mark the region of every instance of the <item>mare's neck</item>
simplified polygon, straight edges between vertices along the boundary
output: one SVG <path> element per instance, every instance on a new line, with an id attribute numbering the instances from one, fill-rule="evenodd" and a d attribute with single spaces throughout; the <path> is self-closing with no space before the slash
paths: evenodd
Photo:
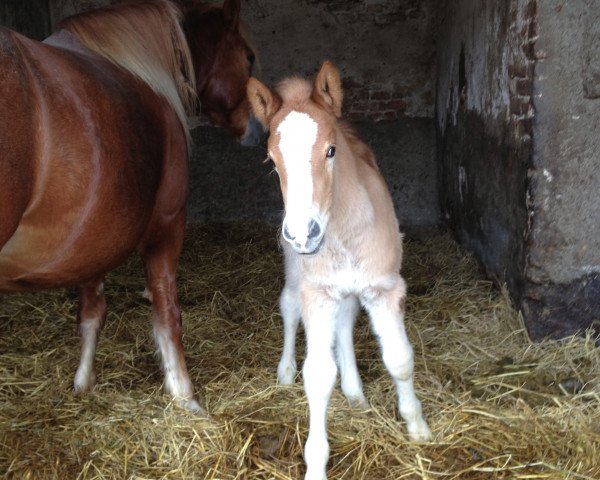
<path id="1" fill-rule="evenodd" d="M 75 35 L 66 30 L 61 29 L 47 37 L 43 42 L 48 45 L 63 49 L 66 49 L 81 53 L 88 55 L 92 53 L 90 49 L 83 45 Z"/>

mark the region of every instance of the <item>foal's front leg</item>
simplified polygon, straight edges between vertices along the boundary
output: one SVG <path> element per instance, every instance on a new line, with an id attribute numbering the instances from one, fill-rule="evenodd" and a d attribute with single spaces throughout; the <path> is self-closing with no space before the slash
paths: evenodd
<path id="1" fill-rule="evenodd" d="M 176 290 L 176 270 L 181 250 L 185 221 L 185 217 L 182 211 L 181 216 L 158 241 L 144 246 L 142 254 L 145 263 L 147 280 L 147 287 L 152 299 L 154 337 L 160 353 L 165 377 L 165 386 L 168 393 L 172 395 L 179 404 L 185 408 L 195 412 L 204 413 L 198 402 L 194 398 L 193 386 L 187 370 L 182 344 L 182 332 L 181 313 Z"/>
<path id="2" fill-rule="evenodd" d="M 75 393 L 81 393 L 90 390 L 95 385 L 96 377 L 94 362 L 98 338 L 106 319 L 106 303 L 103 288 L 104 288 L 103 279 L 99 279 L 79 286 L 79 305 L 77 318 L 79 331 L 81 342 L 81 350 L 80 363 L 74 378 L 74 389 Z"/>
<path id="3" fill-rule="evenodd" d="M 403 279 L 399 275 L 393 288 L 376 290 L 362 300 L 369 314 L 372 327 L 379 341 L 381 347 L 383 360 L 396 385 L 398 397 L 400 414 L 406 422 L 410 438 L 414 441 L 425 441 L 431 439 L 431 432 L 422 414 L 422 407 L 414 391 L 413 378 L 414 359 L 412 347 L 406 334 L 404 323 L 404 306 L 406 291 L 406 285 Z"/>
<path id="4" fill-rule="evenodd" d="M 305 480 L 321 480 L 326 479 L 326 467 L 329 456 L 329 446 L 327 438 L 326 417 L 329 400 L 335 383 L 337 370 L 333 353 L 335 320 L 337 305 L 330 297 L 323 293 L 314 290 L 302 292 L 302 313 L 307 341 L 307 347 L 306 357 L 303 369 L 304 385 L 309 407 L 309 432 L 304 454 L 307 470 Z"/>
<path id="5" fill-rule="evenodd" d="M 288 278 L 280 296 L 280 310 L 284 326 L 284 343 L 281 358 L 279 362 L 277 371 L 278 377 L 278 382 L 283 385 L 288 385 L 293 383 L 297 370 L 297 365 L 295 357 L 295 345 L 298 327 L 301 316 L 300 297 L 297 284 Z"/>

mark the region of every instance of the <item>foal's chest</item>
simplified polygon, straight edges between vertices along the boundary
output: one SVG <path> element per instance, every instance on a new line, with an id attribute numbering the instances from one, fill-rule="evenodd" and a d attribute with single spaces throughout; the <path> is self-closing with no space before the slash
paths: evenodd
<path id="1" fill-rule="evenodd" d="M 372 271 L 370 262 L 342 245 L 337 243 L 326 245 L 317 255 L 310 257 L 302 257 L 300 264 L 302 280 L 323 287 L 332 297 L 344 297 L 350 295 L 361 296 L 374 288 L 381 282 L 382 272 Z"/>

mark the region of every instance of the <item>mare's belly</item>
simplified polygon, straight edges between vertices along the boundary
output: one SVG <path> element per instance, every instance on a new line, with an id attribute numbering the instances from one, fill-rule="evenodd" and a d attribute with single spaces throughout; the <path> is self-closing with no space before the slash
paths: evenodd
<path id="1" fill-rule="evenodd" d="M 141 234 L 141 228 L 120 229 L 109 223 L 101 227 L 95 225 L 91 218 L 79 224 L 71 225 L 66 228 L 60 225 L 44 226 L 22 223 L 13 235 L 0 251 L 0 292 L 29 291 L 77 285 L 83 282 L 100 277 L 123 262 L 135 248 Z"/>

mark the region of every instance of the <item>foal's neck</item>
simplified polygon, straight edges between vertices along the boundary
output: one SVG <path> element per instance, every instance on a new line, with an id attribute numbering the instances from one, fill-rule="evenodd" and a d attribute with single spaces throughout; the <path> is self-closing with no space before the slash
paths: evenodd
<path id="1" fill-rule="evenodd" d="M 373 155 L 368 147 L 344 128 L 338 126 L 336 162 L 334 166 L 334 174 L 332 200 L 332 219 L 335 218 L 338 225 L 344 225 L 352 229 L 361 226 L 367 226 L 372 215 L 372 205 L 370 195 L 367 187 L 368 177 L 373 174 L 377 175 L 376 171 L 370 166 L 371 158 L 362 158 L 363 154 Z"/>

